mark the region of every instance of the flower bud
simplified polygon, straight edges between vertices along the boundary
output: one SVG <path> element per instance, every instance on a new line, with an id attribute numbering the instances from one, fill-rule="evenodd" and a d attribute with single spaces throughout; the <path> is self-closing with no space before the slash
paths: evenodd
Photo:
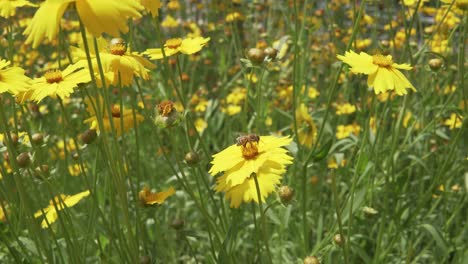
<path id="1" fill-rule="evenodd" d="M 294 191 L 291 187 L 287 186 L 281 186 L 278 190 L 278 194 L 282 203 L 284 204 L 288 204 L 293 199 L 294 195 Z"/>
<path id="2" fill-rule="evenodd" d="M 198 164 L 198 163 L 200 160 L 199 154 L 198 153 L 194 151 L 191 151 L 186 154 L 184 160 L 185 158 L 186 163 L 191 166 Z"/>
<path id="3" fill-rule="evenodd" d="M 265 57 L 265 54 L 263 50 L 256 48 L 252 48 L 248 51 L 247 55 L 250 60 L 255 64 L 260 64 L 264 61 Z"/>
<path id="4" fill-rule="evenodd" d="M 41 165 L 37 167 L 36 166 L 35 172 L 35 176 L 39 177 L 40 176 L 44 175 L 44 176 L 49 174 L 49 166 L 45 164 L 44 164 L 42 165 Z"/>
<path id="5" fill-rule="evenodd" d="M 265 55 L 269 57 L 269 58 L 273 60 L 276 59 L 278 52 L 278 50 L 274 48 L 270 47 L 267 47 L 264 51 Z"/>
<path id="6" fill-rule="evenodd" d="M 320 262 L 318 258 L 314 256 L 309 256 L 305 258 L 303 262 L 305 264 L 320 264 Z"/>
<path id="7" fill-rule="evenodd" d="M 16 157 L 16 159 L 17 163 L 20 168 L 25 168 L 29 166 L 31 162 L 31 159 L 29 153 L 25 152 L 21 153 Z"/>
<path id="8" fill-rule="evenodd" d="M 95 129 L 89 129 L 87 130 L 81 134 L 81 139 L 85 144 L 89 144 L 93 142 L 96 138 L 97 137 L 97 133 Z"/>
<path id="9" fill-rule="evenodd" d="M 121 110 L 119 105 L 114 104 L 112 107 L 111 112 L 113 117 L 116 118 L 120 118 L 121 116 Z"/>
<path id="10" fill-rule="evenodd" d="M 31 138 L 32 143 L 33 143 L 37 145 L 41 145 L 44 141 L 42 140 L 44 139 L 43 134 L 40 133 L 36 133 L 32 135 Z"/>
<path id="11" fill-rule="evenodd" d="M 333 236 L 333 241 L 334 241 L 336 245 L 341 246 L 343 245 L 345 241 L 344 237 L 340 234 L 337 234 Z"/>
<path id="12" fill-rule="evenodd" d="M 179 124 L 182 119 L 182 115 L 175 109 L 173 101 L 167 100 L 166 101 L 162 101 L 155 109 L 155 116 L 154 121 L 155 125 L 156 125 L 161 128 L 165 128 L 172 127 L 178 124 Z"/>
<path id="13" fill-rule="evenodd" d="M 179 218 L 175 218 L 170 225 L 170 226 L 176 230 L 180 230 L 184 227 L 185 223 L 185 221 L 184 220 Z"/>
<path id="14" fill-rule="evenodd" d="M 442 67 L 443 63 L 444 62 L 440 59 L 438 58 L 434 58 L 430 60 L 429 60 L 428 64 L 432 71 L 437 71 Z"/>

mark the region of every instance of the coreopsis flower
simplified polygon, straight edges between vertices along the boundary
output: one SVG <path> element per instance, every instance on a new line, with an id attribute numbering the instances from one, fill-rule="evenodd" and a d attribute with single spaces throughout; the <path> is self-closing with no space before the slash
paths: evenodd
<path id="1" fill-rule="evenodd" d="M 449 118 L 444 121 L 444 125 L 449 127 L 450 130 L 452 130 L 456 128 L 461 128 L 463 122 L 463 118 L 462 116 L 458 116 L 456 113 L 452 113 Z"/>
<path id="2" fill-rule="evenodd" d="M 87 191 L 81 192 L 70 196 L 62 194 L 58 197 L 54 197 L 54 199 L 49 202 L 49 206 L 36 212 L 33 217 L 37 218 L 43 216 L 45 217 L 41 223 L 41 228 L 46 228 L 56 221 L 58 217 L 58 211 L 62 210 L 68 207 L 71 207 L 77 204 L 81 200 L 86 197 L 91 193 L 88 189 Z"/>
<path id="3" fill-rule="evenodd" d="M 135 113 L 135 117 L 132 109 L 119 109 L 113 112 L 110 118 L 106 111 L 102 114 L 103 124 L 99 124 L 98 118 L 92 107 L 88 106 L 88 111 L 92 116 L 84 121 L 85 124 L 90 124 L 90 129 L 93 129 L 97 131 L 111 132 L 112 128 L 111 121 L 113 125 L 117 136 L 121 136 L 122 131 L 126 132 L 135 126 L 135 123 L 139 123 L 143 121 L 144 117 L 139 113 Z M 123 118 L 123 129 L 122 126 L 122 120 Z"/>
<path id="4" fill-rule="evenodd" d="M 346 115 L 354 113 L 356 111 L 356 107 L 355 106 L 348 103 L 343 103 L 345 104 L 338 104 L 334 107 L 336 107 L 336 114 L 339 115 Z"/>
<path id="5" fill-rule="evenodd" d="M 155 17 L 159 15 L 159 9 L 161 8 L 161 4 L 160 0 L 138 0 L 141 5 L 145 7 L 151 14 L 154 18 Z"/>
<path id="6" fill-rule="evenodd" d="M 139 193 L 139 199 L 141 203 L 145 206 L 149 206 L 157 204 L 162 204 L 167 198 L 171 196 L 175 193 L 175 189 L 172 187 L 165 191 L 156 193 L 151 191 L 148 186 L 144 186 L 142 190 Z"/>
<path id="7" fill-rule="evenodd" d="M 33 7 L 37 5 L 33 4 L 28 1 L 24 0 L 0 0 L 0 16 L 6 18 L 12 17 L 15 16 L 16 12 L 16 8 L 27 6 Z"/>
<path id="8" fill-rule="evenodd" d="M 453 7 L 452 7 L 456 13 L 461 14 L 463 14 L 463 12 L 468 10 L 468 0 L 441 0 L 441 2 L 447 5 L 451 5 L 453 1 Z"/>
<path id="9" fill-rule="evenodd" d="M 176 105 L 172 101 L 168 100 L 165 100 L 160 103 L 159 103 L 155 109 L 155 116 L 154 121 L 155 125 L 156 125 L 161 128 L 167 128 L 172 127 L 178 124 L 182 121 L 183 117 L 182 115 L 177 109 Z"/>
<path id="10" fill-rule="evenodd" d="M 66 9 L 71 3 L 75 3 L 76 10 L 81 20 L 86 28 L 93 36 L 98 37 L 103 33 L 107 33 L 115 37 L 119 36 L 121 32 L 126 33 L 129 29 L 127 23 L 127 18 L 141 18 L 140 11 L 144 8 L 138 1 L 132 0 L 101 0 L 97 1 L 89 0 L 47 0 L 41 4 L 39 8 L 23 33 L 25 35 L 27 35 L 26 44 L 32 43 L 32 47 L 37 47 L 45 37 L 49 40 L 55 39 L 59 29 L 60 21 Z"/>
<path id="11" fill-rule="evenodd" d="M 376 94 L 394 90 L 399 95 L 407 94 L 406 87 L 416 91 L 414 87 L 408 80 L 398 69 L 406 70 L 410 70 L 413 68 L 408 64 L 398 64 L 393 62 L 391 54 L 386 56 L 379 54 L 371 56 L 364 52 L 358 54 L 353 51 L 347 51 L 344 56 L 340 55 L 336 55 L 338 59 L 351 66 L 351 72 L 369 75 L 367 82 L 369 87 L 373 87 Z"/>
<path id="12" fill-rule="evenodd" d="M 296 110 L 296 120 L 298 132 L 299 143 L 306 146 L 310 148 L 314 143 L 317 136 L 317 128 L 312 118 L 309 114 L 307 108 L 303 103 Z"/>
<path id="13" fill-rule="evenodd" d="M 361 128 L 359 125 L 355 124 L 352 124 L 348 125 L 340 125 L 337 127 L 336 138 L 339 139 L 343 139 L 350 136 L 352 134 L 356 135 L 355 136 L 359 135 Z"/>
<path id="14" fill-rule="evenodd" d="M 153 60 L 163 59 L 165 54 L 166 57 L 176 54 L 180 52 L 181 53 L 189 55 L 200 51 L 208 42 L 211 38 L 196 37 L 194 38 L 187 38 L 183 39 L 179 38 L 168 39 L 164 45 L 164 55 L 163 54 L 163 50 L 160 48 L 151 49 L 147 49 L 143 54 L 147 55 Z"/>
<path id="15" fill-rule="evenodd" d="M 238 208 L 242 202 L 248 202 L 252 201 L 259 202 L 255 179 L 257 179 L 260 193 L 261 200 L 264 201 L 269 194 L 275 191 L 275 186 L 280 183 L 282 176 L 286 171 L 286 165 L 291 164 L 293 159 L 282 146 L 286 146 L 291 143 L 291 138 L 287 137 L 263 136 L 258 136 L 251 134 L 238 138 L 237 143 L 212 156 L 213 157 L 212 166 L 209 172 L 213 177 L 222 172 L 223 176 L 217 177 L 215 191 L 226 193 L 226 199 L 230 200 L 230 206 Z"/>
<path id="16" fill-rule="evenodd" d="M 32 80 L 32 93 L 30 96 L 30 98 L 37 102 L 41 101 L 46 97 L 50 97 L 54 98 L 58 97 L 62 99 L 67 98 L 73 93 L 75 88 L 80 84 L 91 82 L 91 78 L 88 70 L 82 68 L 75 64 L 76 65 L 70 65 L 62 71 L 58 69 L 49 70 L 45 73 L 43 77 L 37 78 Z"/>
<path id="17" fill-rule="evenodd" d="M 147 81 L 150 77 L 149 73 L 151 68 L 152 70 L 156 66 L 139 54 L 140 53 L 128 51 L 127 46 L 124 40 L 120 38 L 113 38 L 108 45 L 106 39 L 100 38 L 98 42 L 100 60 L 106 81 L 106 84 L 111 84 L 116 86 L 121 82 L 122 86 L 130 86 L 135 76 L 140 77 Z M 78 65 L 84 67 L 88 67 L 87 55 L 83 50 L 72 46 L 72 54 Z M 93 49 L 91 53 L 92 62 L 95 75 L 98 85 L 102 85 L 102 82 L 96 57 L 96 53 Z"/>
<path id="18" fill-rule="evenodd" d="M 6 67 L 10 65 L 10 62 L 6 60 L 0 60 L 0 93 L 8 92 L 14 95 L 18 94 L 18 93 L 27 91 L 30 87 L 30 78 L 24 75 L 25 71 L 19 67 Z"/>

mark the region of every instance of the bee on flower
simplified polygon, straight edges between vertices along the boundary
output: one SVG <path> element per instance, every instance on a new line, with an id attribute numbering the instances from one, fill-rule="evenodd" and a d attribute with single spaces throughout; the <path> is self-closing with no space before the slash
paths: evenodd
<path id="1" fill-rule="evenodd" d="M 216 192 L 224 192 L 226 195 L 226 199 L 230 200 L 230 207 L 238 208 L 243 202 L 247 203 L 252 201 L 259 203 L 259 196 L 263 203 L 269 194 L 275 191 L 275 186 L 280 183 L 282 176 L 286 171 L 286 165 L 291 164 L 293 159 L 283 147 L 291 144 L 291 137 L 260 136 L 252 134 L 237 138 L 236 144 L 230 146 L 217 154 L 213 155 L 212 166 L 209 173 L 213 176 L 224 173 L 216 179 Z M 257 186 L 256 181 L 258 184 L 258 191 Z"/>

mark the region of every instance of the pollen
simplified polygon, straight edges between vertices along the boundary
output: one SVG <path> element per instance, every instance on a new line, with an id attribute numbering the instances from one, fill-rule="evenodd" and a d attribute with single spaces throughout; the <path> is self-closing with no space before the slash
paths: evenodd
<path id="1" fill-rule="evenodd" d="M 240 146 L 241 148 L 242 154 L 245 159 L 252 159 L 256 157 L 259 154 L 258 149 L 258 142 L 254 141 L 250 141 L 245 144 Z"/>
<path id="2" fill-rule="evenodd" d="M 392 57 L 391 55 L 386 56 L 379 54 L 372 56 L 373 62 L 373 64 L 383 67 L 388 67 L 392 65 L 393 64 Z"/>
<path id="3" fill-rule="evenodd" d="M 58 83 L 62 81 L 63 79 L 62 72 L 58 69 L 51 69 L 53 70 L 49 70 L 44 74 L 45 80 L 46 78 L 47 83 Z"/>
<path id="4" fill-rule="evenodd" d="M 180 38 L 171 38 L 173 39 L 169 39 L 165 42 L 165 46 L 172 49 L 175 49 L 181 46 L 182 42 L 182 39 Z"/>

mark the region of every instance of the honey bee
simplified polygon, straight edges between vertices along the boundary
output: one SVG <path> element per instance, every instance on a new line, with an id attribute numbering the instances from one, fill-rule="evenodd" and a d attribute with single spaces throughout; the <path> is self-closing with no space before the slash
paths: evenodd
<path id="1" fill-rule="evenodd" d="M 239 146 L 243 146 L 245 147 L 247 143 L 252 142 L 259 142 L 260 138 L 258 135 L 254 134 L 248 134 L 246 135 L 237 137 L 236 141 L 236 145 Z"/>

